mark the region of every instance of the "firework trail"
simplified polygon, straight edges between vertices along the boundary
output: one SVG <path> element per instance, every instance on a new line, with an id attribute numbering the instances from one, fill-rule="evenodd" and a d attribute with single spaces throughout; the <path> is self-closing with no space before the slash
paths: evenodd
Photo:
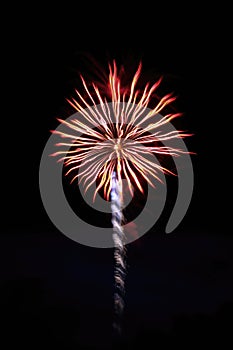
<path id="1" fill-rule="evenodd" d="M 112 177 L 111 194 L 111 198 L 112 220 L 113 229 L 114 253 L 115 265 L 114 278 L 115 284 L 114 299 L 114 303 L 115 319 L 113 325 L 114 330 L 117 334 L 121 334 L 121 317 L 123 313 L 124 307 L 125 280 L 126 270 L 125 262 L 126 254 L 126 249 L 124 243 L 124 238 L 123 219 L 122 209 L 123 205 L 123 192 L 122 181 L 118 181 L 116 177 L 116 173 L 114 171 Z"/>
<path id="2" fill-rule="evenodd" d="M 52 131 L 69 141 L 57 143 L 57 147 L 69 146 L 69 151 L 57 151 L 52 156 L 59 156 L 58 161 L 63 161 L 68 168 L 66 174 L 72 177 L 71 183 L 76 180 L 84 185 L 86 192 L 94 183 L 98 183 L 93 194 L 93 202 L 98 192 L 103 189 L 105 200 L 111 199 L 113 232 L 115 268 L 115 284 L 114 307 L 118 320 L 124 309 L 124 305 L 125 257 L 125 250 L 122 209 L 123 205 L 122 184 L 122 178 L 126 179 L 131 194 L 133 198 L 134 188 L 138 188 L 143 194 L 143 190 L 139 176 L 155 187 L 154 181 L 161 181 L 159 174 L 164 173 L 175 175 L 174 173 L 162 166 L 148 159 L 147 155 L 166 155 L 174 157 L 186 152 L 181 149 L 160 145 L 163 141 L 186 137 L 191 135 L 178 130 L 167 132 L 163 132 L 163 126 L 182 114 L 178 113 L 161 115 L 159 113 L 176 99 L 172 94 L 168 94 L 161 98 L 155 107 L 149 110 L 148 105 L 155 91 L 161 83 L 161 78 L 151 86 L 148 82 L 142 91 L 136 88 L 142 67 L 140 63 L 130 85 L 126 88 L 121 86 L 115 61 L 113 61 L 113 65 L 109 65 L 108 93 L 102 96 L 96 84 L 87 84 L 84 78 L 80 75 L 85 93 L 85 97 L 76 89 L 77 99 L 67 100 L 83 118 L 84 122 L 76 118 L 69 121 L 58 119 L 69 131 L 63 132 L 56 130 Z M 115 327 L 120 329 L 120 323 L 116 320 Z M 110 95 L 111 109 L 108 99 Z"/>

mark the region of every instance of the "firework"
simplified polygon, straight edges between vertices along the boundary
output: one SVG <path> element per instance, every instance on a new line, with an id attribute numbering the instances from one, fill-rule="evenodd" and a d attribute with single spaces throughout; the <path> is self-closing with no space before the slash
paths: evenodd
<path id="1" fill-rule="evenodd" d="M 127 181 L 132 196 L 133 194 L 133 182 L 142 193 L 143 189 L 138 178 L 138 172 L 151 186 L 155 186 L 150 178 L 160 181 L 159 173 L 169 173 L 174 175 L 170 170 L 149 160 L 146 156 L 159 154 L 168 155 L 173 157 L 185 152 L 180 149 L 158 145 L 158 142 L 189 136 L 190 135 L 178 130 L 167 133 L 162 133 L 162 127 L 182 114 L 178 113 L 168 114 L 158 120 L 155 119 L 163 109 L 174 101 L 175 97 L 170 94 L 165 95 L 154 108 L 148 111 L 148 105 L 152 95 L 161 82 L 161 78 L 150 87 L 148 83 L 142 92 L 135 89 L 141 70 L 141 63 L 131 83 L 129 94 L 121 92 L 121 83 L 117 74 L 116 62 L 109 66 L 109 86 L 113 110 L 110 109 L 105 96 L 101 96 L 97 86 L 93 83 L 91 92 L 83 77 L 81 78 L 86 95 L 90 101 L 83 97 L 81 93 L 75 90 L 79 100 L 73 99 L 67 101 L 87 120 L 86 124 L 75 118 L 70 122 L 61 119 L 57 120 L 66 126 L 69 131 L 65 132 L 57 131 L 53 132 L 70 141 L 56 144 L 60 147 L 65 146 L 71 147 L 69 151 L 57 151 L 52 156 L 60 156 L 60 161 L 64 161 L 64 165 L 70 167 L 66 174 L 71 174 L 72 182 L 76 180 L 84 185 L 85 191 L 99 179 L 99 183 L 93 195 L 93 201 L 99 191 L 103 188 L 105 199 L 109 199 L 112 186 L 112 175 L 115 170 L 119 181 L 124 177 Z M 77 137 L 76 132 L 83 135 Z M 143 145 L 147 145 L 146 149 Z"/>
<path id="2" fill-rule="evenodd" d="M 59 157 L 58 161 L 62 161 L 68 169 L 65 174 L 71 176 L 71 182 L 76 181 L 83 184 L 86 192 L 94 183 L 98 183 L 92 197 L 94 201 L 98 192 L 103 191 L 106 200 L 111 199 L 113 232 L 115 267 L 115 287 L 114 302 L 116 315 L 120 316 L 125 308 L 123 299 L 125 278 L 125 252 L 122 208 L 123 206 L 123 196 L 122 179 L 125 178 L 132 197 L 134 192 L 134 187 L 143 192 L 143 188 L 140 181 L 143 177 L 154 188 L 156 181 L 161 181 L 160 174 L 167 173 L 175 175 L 172 171 L 150 160 L 147 156 L 165 155 L 174 157 L 186 152 L 181 149 L 160 145 L 164 141 L 190 136 L 182 131 L 176 130 L 168 132 L 163 132 L 163 126 L 181 115 L 180 113 L 166 114 L 161 117 L 159 113 L 176 99 L 172 94 L 168 94 L 161 98 L 154 108 L 150 109 L 148 107 L 155 91 L 161 83 L 161 79 L 152 85 L 147 83 L 142 91 L 136 88 L 142 67 L 140 63 L 128 89 L 122 88 L 115 61 L 109 67 L 108 94 L 103 95 L 93 82 L 90 87 L 81 75 L 85 96 L 76 90 L 77 97 L 67 100 L 71 105 L 84 118 L 84 122 L 74 117 L 71 121 L 57 120 L 67 128 L 67 132 L 56 130 L 52 131 L 68 141 L 58 143 L 59 150 L 52 155 Z M 63 151 L 62 146 L 69 147 L 68 151 Z M 120 327 L 119 322 L 114 324 L 119 331 Z M 111 109 L 107 102 L 110 94 Z"/>

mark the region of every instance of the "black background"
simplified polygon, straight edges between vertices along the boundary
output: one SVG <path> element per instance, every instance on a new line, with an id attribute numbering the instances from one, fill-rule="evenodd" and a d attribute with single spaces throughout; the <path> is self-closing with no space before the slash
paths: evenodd
<path id="1" fill-rule="evenodd" d="M 1 339 L 6 348 L 16 345 L 36 349 L 43 346 L 62 349 L 109 349 L 117 345 L 112 337 L 113 250 L 96 249 L 80 245 L 61 234 L 50 221 L 41 202 L 38 181 L 38 173 L 41 154 L 52 129 L 57 126 L 56 117 L 67 115 L 69 108 L 65 99 L 71 96 L 78 81 L 78 72 L 84 70 L 83 54 L 92 55 L 106 70 L 108 60 L 114 59 L 133 68 L 141 59 L 146 77 L 164 75 L 161 92 L 171 89 L 179 96 L 175 106 L 185 113 L 180 123 L 195 135 L 186 142 L 189 149 L 198 155 L 192 156 L 195 179 L 193 198 L 187 213 L 179 227 L 169 236 L 164 233 L 162 224 L 128 247 L 128 259 L 129 269 L 126 288 L 126 308 L 123 322 L 124 330 L 121 347 L 135 348 L 139 347 L 180 345 L 186 348 L 219 342 L 219 346 L 231 342 L 230 334 L 232 307 L 232 238 L 225 216 L 227 185 L 225 174 L 229 160 L 224 155 L 226 125 L 228 118 L 221 108 L 226 87 L 225 82 L 228 52 L 226 42 L 227 28 L 216 25 L 217 9 L 211 14 L 202 8 L 159 9 L 150 5 L 128 11 L 117 3 L 107 10 L 80 7 L 40 8 L 15 8 L 6 12 L 8 23 L 2 32 L 4 48 L 2 52 L 2 85 L 4 92 L 2 123 L 2 197 L 3 211 L 1 237 L 1 319 L 3 325 Z"/>

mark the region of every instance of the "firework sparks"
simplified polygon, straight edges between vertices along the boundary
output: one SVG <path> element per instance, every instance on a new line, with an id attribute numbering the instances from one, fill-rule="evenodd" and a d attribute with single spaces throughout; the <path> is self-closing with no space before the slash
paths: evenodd
<path id="1" fill-rule="evenodd" d="M 69 151 L 57 151 L 51 155 L 60 157 L 59 161 L 64 161 L 64 165 L 70 167 L 66 174 L 71 174 L 72 182 L 77 179 L 79 183 L 83 182 L 86 192 L 94 182 L 100 180 L 93 195 L 93 201 L 100 189 L 104 189 L 104 196 L 108 201 L 112 185 L 112 175 L 115 170 L 119 181 L 124 177 L 127 181 L 132 196 L 133 194 L 132 181 L 138 189 L 143 192 L 137 173 L 141 175 L 151 186 L 155 185 L 149 178 L 161 181 L 159 176 L 160 172 L 173 174 L 170 170 L 147 159 L 146 154 L 153 155 L 160 154 L 174 156 L 184 153 L 181 149 L 158 145 L 158 141 L 162 141 L 185 137 L 190 135 L 178 130 L 167 133 L 162 133 L 162 126 L 181 115 L 180 113 L 168 114 L 160 118 L 156 118 L 163 109 L 174 101 L 175 97 L 171 93 L 164 96 L 153 109 L 148 110 L 148 105 L 153 94 L 160 84 L 161 78 L 150 87 L 148 82 L 142 92 L 135 88 L 140 75 L 142 66 L 140 62 L 132 81 L 129 91 L 122 93 L 121 82 L 118 76 L 116 64 L 114 60 L 113 65 L 109 65 L 109 84 L 113 113 L 110 109 L 106 97 L 101 95 L 97 86 L 93 82 L 91 90 L 81 75 L 82 84 L 88 99 L 84 98 L 80 92 L 76 90 L 78 99 L 67 100 L 84 118 L 87 124 L 75 118 L 70 122 L 61 119 L 57 120 L 66 126 L 71 132 L 52 131 L 71 141 L 64 143 L 60 142 L 56 146 L 71 146 Z M 123 101 L 123 108 L 119 107 Z M 76 133 L 81 134 L 77 138 Z"/>

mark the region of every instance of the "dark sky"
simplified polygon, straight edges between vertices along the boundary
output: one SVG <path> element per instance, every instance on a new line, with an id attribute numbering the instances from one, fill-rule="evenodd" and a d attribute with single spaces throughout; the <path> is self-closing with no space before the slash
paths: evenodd
<path id="1" fill-rule="evenodd" d="M 61 117 L 69 112 L 66 98 L 72 95 L 78 80 L 78 71 L 90 72 L 82 58 L 84 54 L 92 55 L 105 69 L 110 58 L 133 67 L 142 59 L 144 75 L 164 75 L 163 87 L 164 91 L 171 89 L 179 96 L 175 106 L 185 112 L 181 124 L 195 135 L 187 141 L 187 147 L 198 155 L 192 156 L 195 180 L 193 198 L 185 218 L 176 230 L 168 236 L 164 231 L 165 217 L 142 238 L 128 246 L 128 272 L 126 284 L 126 307 L 123 321 L 124 331 L 121 348 L 148 348 L 151 342 L 155 348 L 161 341 L 165 346 L 176 345 L 186 348 L 204 343 L 209 344 L 230 342 L 230 328 L 233 304 L 232 274 L 233 270 L 232 237 L 224 215 L 225 173 L 221 148 L 224 141 L 219 137 L 221 116 L 216 106 L 221 98 L 218 89 L 225 65 L 225 49 L 216 32 L 215 23 L 202 11 L 187 8 L 159 12 L 147 6 L 144 14 L 138 9 L 137 13 L 128 14 L 122 9 L 115 9 L 115 16 L 98 14 L 92 8 L 92 17 L 85 8 L 64 8 L 52 11 L 44 8 L 19 8 L 19 17 L 4 40 L 6 47 L 3 52 L 4 63 L 2 69 L 7 77 L 5 85 L 6 97 L 4 101 L 5 124 L 3 156 L 3 194 L 4 208 L 0 240 L 1 258 L 0 269 L 2 338 L 9 347 L 15 345 L 36 349 L 46 346 L 56 349 L 111 349 L 117 346 L 112 338 L 113 250 L 87 247 L 72 241 L 57 230 L 48 218 L 41 201 L 38 180 L 40 157 L 51 130 L 57 126 L 56 117 Z M 11 18 L 11 11 L 6 14 Z"/>

